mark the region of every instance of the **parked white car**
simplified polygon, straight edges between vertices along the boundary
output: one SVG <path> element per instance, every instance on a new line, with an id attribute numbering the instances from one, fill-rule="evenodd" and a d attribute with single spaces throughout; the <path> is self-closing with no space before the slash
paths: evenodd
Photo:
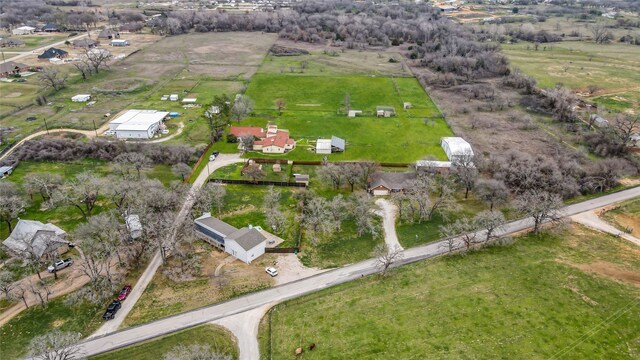
<path id="1" fill-rule="evenodd" d="M 268 274 L 273 277 L 277 276 L 278 274 L 278 272 L 276 268 L 272 267 L 267 267 L 265 270 L 267 274 Z"/>

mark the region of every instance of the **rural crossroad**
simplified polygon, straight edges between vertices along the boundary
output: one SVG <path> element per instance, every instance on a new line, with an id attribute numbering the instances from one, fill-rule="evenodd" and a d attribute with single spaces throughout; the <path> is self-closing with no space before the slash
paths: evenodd
<path id="1" fill-rule="evenodd" d="M 16 61 L 25 57 L 43 52 L 49 48 L 57 46 L 64 45 L 66 41 L 72 42 L 76 40 L 87 36 L 87 34 L 82 34 L 75 37 L 66 39 L 55 43 L 51 44 L 35 49 L 28 51 L 22 52 L 18 55 L 5 60 L 0 60 L 0 64 L 10 61 Z"/>
<path id="2" fill-rule="evenodd" d="M 221 303 L 166 318 L 106 335 L 85 340 L 78 345 L 81 352 L 88 356 L 95 355 L 204 323 L 220 320 L 226 317 L 242 313 L 272 303 L 277 303 L 309 293 L 350 281 L 378 272 L 377 264 L 375 259 L 372 259 L 318 274 L 310 277 L 264 290 Z M 562 216 L 570 216 L 606 206 L 640 196 L 640 187 L 626 190 L 567 206 L 561 210 Z M 443 254 L 448 251 L 443 240 L 405 250 L 403 259 L 393 266 L 400 266 Z M 507 235 L 531 228 L 533 224 L 532 219 L 528 218 L 507 223 L 496 235 Z M 458 237 L 456 245 L 463 246 Z"/>

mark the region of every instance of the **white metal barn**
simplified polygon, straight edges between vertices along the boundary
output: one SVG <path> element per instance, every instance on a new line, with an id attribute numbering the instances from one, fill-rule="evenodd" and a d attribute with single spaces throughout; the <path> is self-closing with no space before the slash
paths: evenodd
<path id="1" fill-rule="evenodd" d="M 33 27 L 27 26 L 23 26 L 12 30 L 12 34 L 15 35 L 26 35 L 33 34 L 36 29 Z"/>
<path id="2" fill-rule="evenodd" d="M 461 137 L 443 137 L 441 140 L 441 146 L 445 152 L 450 161 L 455 163 L 458 160 L 465 156 L 473 156 L 474 154 L 470 144 Z"/>
<path id="3" fill-rule="evenodd" d="M 315 152 L 318 154 L 331 154 L 332 152 L 331 139 L 318 139 L 316 143 L 316 147 Z"/>
<path id="4" fill-rule="evenodd" d="M 115 132 L 116 137 L 119 139 L 150 139 L 158 131 L 163 120 L 170 114 L 167 112 L 152 110 L 128 110 L 128 111 L 114 119 L 109 124 L 109 129 Z"/>

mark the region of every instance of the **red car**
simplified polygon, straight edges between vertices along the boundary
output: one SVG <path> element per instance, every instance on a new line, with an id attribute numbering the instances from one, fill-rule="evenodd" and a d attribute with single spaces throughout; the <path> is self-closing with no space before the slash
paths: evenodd
<path id="1" fill-rule="evenodd" d="M 121 301 L 125 300 L 131 291 L 132 289 L 133 288 L 129 285 L 125 285 L 119 294 L 118 296 L 118 300 Z"/>

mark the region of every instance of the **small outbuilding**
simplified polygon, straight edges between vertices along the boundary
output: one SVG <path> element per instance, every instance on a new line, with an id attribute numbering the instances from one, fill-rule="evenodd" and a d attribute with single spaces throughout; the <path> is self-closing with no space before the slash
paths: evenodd
<path id="1" fill-rule="evenodd" d="M 609 121 L 601 116 L 597 114 L 592 114 L 590 117 L 591 123 L 595 126 L 601 128 L 607 127 L 609 125 Z"/>
<path id="2" fill-rule="evenodd" d="M 113 46 L 126 46 L 130 45 L 129 41 L 128 40 L 120 39 L 112 39 L 110 45 Z"/>
<path id="3" fill-rule="evenodd" d="M 14 167 L 12 166 L 0 166 L 0 178 L 3 178 L 9 176 L 13 171 Z"/>
<path id="4" fill-rule="evenodd" d="M 182 103 L 191 104 L 195 103 L 197 102 L 197 98 L 183 98 Z"/>
<path id="5" fill-rule="evenodd" d="M 86 102 L 90 100 L 91 99 L 91 95 L 87 94 L 79 94 L 74 96 L 70 99 L 74 102 Z"/>
<path id="6" fill-rule="evenodd" d="M 126 216 L 125 221 L 126 225 L 129 232 L 129 235 L 130 239 L 134 240 L 142 236 L 142 232 L 143 228 L 138 215 L 133 214 Z"/>
<path id="7" fill-rule="evenodd" d="M 403 104 L 403 108 L 406 110 L 410 109 L 412 108 L 412 104 L 409 102 L 404 102 Z"/>
<path id="8" fill-rule="evenodd" d="M 295 182 L 296 183 L 303 184 L 306 186 L 310 185 L 309 184 L 309 180 L 310 178 L 308 174 L 294 174 Z"/>
<path id="9" fill-rule="evenodd" d="M 331 146 L 332 152 L 344 152 L 346 149 L 346 141 L 343 139 L 332 135 L 331 140 Z"/>
<path id="10" fill-rule="evenodd" d="M 172 101 L 178 101 L 179 99 L 179 98 L 177 94 L 172 94 L 169 96 L 169 100 Z"/>
<path id="11" fill-rule="evenodd" d="M 114 39 L 118 39 L 121 37 L 120 36 L 119 32 L 114 31 L 110 29 L 104 29 L 99 33 L 98 38 L 101 39 L 107 39 L 109 40 Z"/>
<path id="12" fill-rule="evenodd" d="M 348 112 L 348 116 L 349 118 L 353 118 L 357 117 L 357 116 L 362 114 L 362 111 L 360 110 L 349 110 Z"/>
<path id="13" fill-rule="evenodd" d="M 315 152 L 318 154 L 331 154 L 331 140 L 329 139 L 318 139 L 316 142 Z"/>
<path id="14" fill-rule="evenodd" d="M 376 116 L 379 117 L 391 117 L 396 115 L 395 109 L 393 107 L 387 106 L 377 106 L 376 109 Z"/>
<path id="15" fill-rule="evenodd" d="M 441 146 L 445 152 L 449 160 L 453 163 L 455 163 L 465 157 L 473 156 L 474 154 L 470 144 L 461 137 L 443 137 L 441 140 Z"/>
<path id="16" fill-rule="evenodd" d="M 79 39 L 72 42 L 73 47 L 80 48 L 87 48 L 87 49 L 96 47 L 98 44 L 98 42 L 92 39 L 86 38 L 82 39 Z"/>

